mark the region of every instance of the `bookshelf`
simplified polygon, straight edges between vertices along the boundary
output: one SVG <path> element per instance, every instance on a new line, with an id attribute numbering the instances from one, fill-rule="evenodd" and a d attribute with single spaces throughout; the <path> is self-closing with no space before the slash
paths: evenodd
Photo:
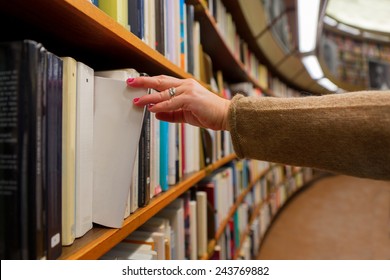
<path id="1" fill-rule="evenodd" d="M 343 89 L 349 91 L 358 91 L 370 88 L 370 82 L 369 61 L 375 61 L 390 65 L 390 39 L 387 34 L 380 33 L 369 31 L 363 29 L 355 28 L 359 33 L 359 35 L 351 34 L 329 25 L 325 24 L 321 37 L 323 43 L 320 49 L 319 57 L 325 73 L 327 77 L 332 80 Z"/>
<path id="2" fill-rule="evenodd" d="M 109 229 L 102 227 L 95 227 L 80 239 L 76 239 L 75 243 L 71 246 L 67 247 L 63 247 L 63 254 L 61 255 L 61 259 L 96 259 L 105 253 L 122 240 L 146 221 L 191 187 L 198 182 L 208 174 L 213 171 L 234 159 L 236 155 L 229 155 L 223 159 L 212 164 L 200 171 L 185 177 L 183 181 L 168 190 L 153 198 L 149 205 L 143 208 L 138 209 L 135 213 L 131 214 L 129 218 L 126 219 L 122 228 L 118 229 Z"/>
<path id="3" fill-rule="evenodd" d="M 43 43 L 46 48 L 60 56 L 71 56 L 87 64 L 96 70 L 126 68 L 130 65 L 139 71 L 154 75 L 164 74 L 182 78 L 194 78 L 191 74 L 186 72 L 153 49 L 98 8 L 86 0 L 55 0 L 51 1 L 43 0 L 28 1 L 16 0 L 10 2 L 0 0 L 0 23 L 4 26 L 12 26 L 12 30 L 6 28 L 1 36 L 1 41 L 25 39 L 32 39 Z M 76 239 L 72 246 L 64 246 L 60 259 L 68 260 L 79 259 L 97 259 L 108 251 L 150 218 L 213 171 L 232 161 L 236 156 L 231 154 L 197 172 L 185 176 L 179 183 L 153 198 L 147 206 L 139 209 L 126 219 L 122 228 L 118 229 L 109 229 L 104 227 L 96 226 L 81 238 Z M 196 0 L 188 1 L 196 7 L 196 19 L 200 21 L 202 41 L 205 50 L 212 58 L 214 67 L 222 70 L 226 79 L 232 82 L 248 81 L 261 89 L 257 80 L 231 50 L 220 33 L 215 20 L 204 3 Z M 267 175 L 271 169 L 263 171 L 239 197 L 218 231 L 214 240 L 209 245 L 209 249 L 222 234 L 224 228 L 229 220 L 257 180 Z M 252 52 L 258 57 L 264 57 L 258 48 Z M 262 88 L 267 95 L 273 95 L 272 89 Z M 259 210 L 255 210 L 252 219 L 256 216 Z M 246 232 L 241 239 L 245 239 Z M 260 205 L 255 209 L 261 209 Z"/>

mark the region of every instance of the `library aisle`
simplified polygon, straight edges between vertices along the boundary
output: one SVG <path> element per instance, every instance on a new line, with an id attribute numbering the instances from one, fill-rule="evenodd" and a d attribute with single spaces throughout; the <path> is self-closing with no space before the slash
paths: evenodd
<path id="1" fill-rule="evenodd" d="M 341 259 L 360 260 L 377 260 L 390 259 L 390 182 L 377 181 L 337 175 L 324 177 L 301 191 L 283 208 L 273 223 L 263 241 L 258 258 L 268 260 L 284 259 L 292 260 L 296 259 L 307 260 L 337 260 Z"/>

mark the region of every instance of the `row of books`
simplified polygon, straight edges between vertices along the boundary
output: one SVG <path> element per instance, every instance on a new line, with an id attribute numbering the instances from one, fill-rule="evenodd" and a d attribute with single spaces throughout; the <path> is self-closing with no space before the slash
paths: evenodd
<path id="1" fill-rule="evenodd" d="M 62 135 L 61 121 L 62 117 L 62 61 L 52 53 L 46 50 L 41 44 L 30 41 L 0 43 L 0 101 L 1 105 L 0 122 L 0 152 L 1 212 L 0 216 L 1 240 L 1 259 L 33 259 L 56 258 L 61 251 L 61 177 L 62 163 L 61 159 Z"/>
<path id="2" fill-rule="evenodd" d="M 287 198 L 286 194 L 289 187 L 293 185 L 297 188 L 302 186 L 303 169 L 286 176 L 280 185 L 271 180 L 277 179 L 273 173 L 278 172 L 279 167 L 271 167 L 266 163 L 258 161 L 257 165 L 264 167 L 262 176 L 245 195 L 244 199 L 235 209 L 234 214 L 230 213 L 234 207 L 235 201 L 233 197 L 244 193 L 235 194 L 237 187 L 244 178 L 240 174 L 244 173 L 251 174 L 249 160 L 235 160 L 227 165 L 215 171 L 154 216 L 104 255 L 100 259 L 157 259 L 161 260 L 174 259 L 185 259 L 189 260 L 200 259 L 252 259 L 256 257 L 263 237 L 276 211 L 282 207 Z M 245 177 L 247 181 L 245 185 L 250 185 L 250 175 Z M 246 172 L 240 172 L 241 166 L 246 166 Z M 218 231 L 223 232 L 217 236 Z"/>
<path id="3" fill-rule="evenodd" d="M 372 87 L 370 79 L 370 62 L 390 63 L 390 48 L 384 44 L 349 38 L 345 36 L 334 33 L 328 30 L 323 33 L 323 45 L 321 49 L 321 55 L 327 66 L 333 75 L 342 81 L 353 85 L 357 85 L 368 88 Z"/>
<path id="4" fill-rule="evenodd" d="M 127 78 L 142 75 L 134 68 L 96 71 L 82 62 L 70 57 L 60 57 L 49 51 L 40 43 L 32 40 L 1 42 L 0 51 L 2 59 L 0 63 L 0 99 L 2 110 L 0 117 L 1 140 L 1 179 L 3 208 L 1 212 L 2 236 L 1 259 L 55 259 L 60 255 L 62 246 L 71 245 L 75 239 L 81 237 L 92 228 L 94 223 L 109 227 L 120 228 L 124 219 L 139 208 L 147 205 L 151 198 L 175 184 L 187 174 L 192 173 L 233 152 L 228 132 L 206 130 L 186 124 L 171 124 L 157 120 L 149 111 L 132 105 L 133 98 L 149 94 L 152 90 L 131 88 L 126 85 Z"/>
<path id="5" fill-rule="evenodd" d="M 213 69 L 210 57 L 203 49 L 201 41 L 201 29 L 200 22 L 195 19 L 195 9 L 193 5 L 188 3 L 184 0 L 173 1 L 165 0 L 136 0 L 132 1 L 126 0 L 100 0 L 92 3 L 146 43 L 150 47 L 156 50 L 173 63 L 180 67 L 187 72 L 193 74 L 195 78 L 209 84 L 215 83 L 215 75 L 216 69 Z M 242 62 L 245 66 L 246 71 L 255 79 L 259 81 L 260 86 L 264 89 L 268 88 L 267 77 L 267 68 L 259 62 L 255 55 L 250 50 L 247 43 L 239 37 L 231 15 L 227 11 L 221 0 L 208 1 L 205 7 L 217 23 L 216 27 L 225 41 L 227 46 L 238 60 Z"/>

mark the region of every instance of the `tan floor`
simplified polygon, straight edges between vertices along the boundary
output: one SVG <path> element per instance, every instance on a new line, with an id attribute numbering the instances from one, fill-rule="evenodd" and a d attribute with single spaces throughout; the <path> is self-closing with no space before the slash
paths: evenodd
<path id="1" fill-rule="evenodd" d="M 259 254 L 259 259 L 296 259 L 307 260 L 330 259 L 335 260 L 342 259 L 363 260 L 374 259 L 390 259 L 390 182 L 376 181 L 344 176 L 329 176 L 321 179 L 298 194 L 283 209 L 277 217 L 264 239 Z"/>

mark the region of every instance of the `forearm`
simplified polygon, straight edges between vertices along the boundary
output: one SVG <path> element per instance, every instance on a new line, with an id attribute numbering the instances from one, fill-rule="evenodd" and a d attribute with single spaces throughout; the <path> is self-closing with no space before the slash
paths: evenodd
<path id="1" fill-rule="evenodd" d="M 236 153 L 240 157 L 250 158 L 299 166 L 307 166 L 349 175 L 379 179 L 390 179 L 390 92 L 374 92 L 366 93 L 365 92 L 329 95 L 318 97 L 284 98 L 265 97 L 265 98 L 236 96 L 229 107 L 228 124 Z"/>

